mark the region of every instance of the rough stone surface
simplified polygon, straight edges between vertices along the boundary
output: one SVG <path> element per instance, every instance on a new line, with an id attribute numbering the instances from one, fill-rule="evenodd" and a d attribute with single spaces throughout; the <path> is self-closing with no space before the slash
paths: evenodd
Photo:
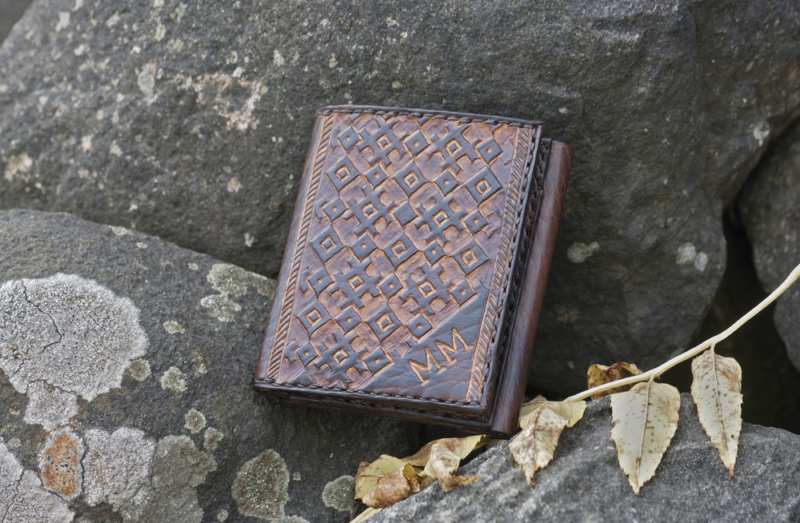
<path id="1" fill-rule="evenodd" d="M 38 486 L 44 499 L 51 495 L 79 520 L 149 523 L 210 521 L 227 512 L 226 522 L 255 521 L 241 512 L 234 495 L 234 481 L 245 476 L 244 485 L 256 492 L 280 486 L 268 512 L 315 522 L 347 522 L 350 514 L 325 505 L 322 496 L 326 484 L 345 474 L 355 474 L 360 461 L 377 459 L 381 454 L 408 455 L 421 446 L 421 426 L 381 418 L 344 414 L 322 409 L 309 409 L 272 403 L 250 388 L 271 298 L 259 292 L 260 279 L 246 274 L 244 290 L 226 291 L 242 308 L 229 323 L 216 318 L 200 303 L 204 297 L 220 292 L 207 277 L 221 262 L 136 232 L 119 235 L 109 227 L 86 222 L 69 215 L 22 211 L 0 211 L 0 287 L 51 281 L 59 273 L 72 281 L 91 282 L 91 288 L 128 302 L 139 310 L 137 322 L 149 343 L 134 361 L 119 359 L 118 367 L 129 365 L 117 387 L 98 381 L 105 390 L 91 399 L 76 394 L 77 411 L 63 420 L 85 445 L 82 493 L 68 502 Z M 13 471 L 0 473 L 0 490 L 7 481 L 13 488 L 27 469 L 38 482 L 39 457 L 52 430 L 23 416 L 32 394 L 15 388 L 6 374 L 0 373 L 0 424 L 3 434 L 0 468 L 11 460 Z M 32 326 L 24 346 L 34 353 L 58 339 L 51 320 L 36 322 L 42 315 L 34 306 L 25 314 L 9 315 L 1 308 L 0 337 L 21 332 L 17 322 Z M 269 483 L 277 477 L 241 473 L 244 466 L 268 451 L 284 468 L 280 485 Z M 119 332 L 95 331 L 96 323 L 74 321 L 63 335 L 79 338 L 103 334 L 112 341 Z M 75 309 L 76 318 L 102 317 L 95 308 L 108 309 L 106 301 L 83 301 L 85 306 Z M 180 324 L 186 332 L 171 334 L 162 325 L 168 320 Z M 115 380 L 115 373 L 104 373 L 108 381 Z M 288 481 L 296 472 L 302 480 Z M 56 308 L 60 300 L 48 301 Z"/>
<path id="2" fill-rule="evenodd" d="M 527 485 L 522 468 L 516 467 L 505 443 L 488 450 L 460 470 L 461 475 L 480 475 L 479 482 L 459 487 L 445 494 L 438 484 L 370 518 L 370 523 L 407 522 L 421 523 L 471 521 L 516 522 L 610 521 L 633 522 L 640 521 L 690 522 L 721 521 L 744 522 L 754 521 L 795 522 L 800 518 L 800 437 L 782 430 L 743 424 L 734 478 L 730 481 L 717 452 L 708 439 L 698 421 L 696 409 L 689 394 L 682 394 L 679 425 L 671 444 L 653 478 L 644 486 L 640 497 L 634 495 L 624 474 L 618 466 L 615 445 L 610 441 L 611 411 L 609 398 L 590 403 L 582 420 L 573 429 L 564 430 L 553 460 L 548 467 L 536 473 L 533 488 Z"/>
<path id="3" fill-rule="evenodd" d="M 797 2 L 691 1 L 600 2 L 563 0 L 531 6 L 525 2 L 449 4 L 440 2 L 402 1 L 315 3 L 141 1 L 122 9 L 115 1 L 37 0 L 0 51 L 0 174 L 0 206 L 69 211 L 98 222 L 143 230 L 265 275 L 277 275 L 316 108 L 329 104 L 358 103 L 451 109 L 545 120 L 548 135 L 576 146 L 576 158 L 532 368 L 532 384 L 561 393 L 581 389 L 588 364 L 632 361 L 646 369 L 686 345 L 712 297 L 724 267 L 724 243 L 718 216 L 766 147 L 797 112 L 800 101 L 798 10 Z M 223 293 L 209 295 L 204 304 L 225 322 L 241 314 L 241 303 Z M 694 248 L 695 262 L 675 263 L 678 250 L 687 243 Z"/>
<path id="4" fill-rule="evenodd" d="M 778 140 L 743 189 L 739 201 L 739 210 L 751 244 L 758 276 L 765 290 L 770 293 L 782 282 L 800 261 L 800 123 Z M 796 327 L 800 322 L 800 285 L 796 284 L 778 299 L 774 314 L 776 326 L 787 347 L 789 357 L 796 368 L 800 370 L 800 335 Z"/>

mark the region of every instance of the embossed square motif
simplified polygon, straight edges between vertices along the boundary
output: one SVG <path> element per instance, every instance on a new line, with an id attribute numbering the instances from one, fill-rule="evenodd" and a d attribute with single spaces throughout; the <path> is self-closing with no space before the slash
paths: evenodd
<path id="1" fill-rule="evenodd" d="M 541 123 L 513 119 L 431 111 L 347 106 L 322 109 L 318 114 L 278 284 L 257 369 L 255 387 L 284 401 L 377 413 L 421 421 L 452 424 L 478 432 L 510 435 L 515 428 L 530 359 L 530 344 L 543 286 L 530 279 L 549 263 L 569 161 L 569 149 L 541 139 Z M 548 167 L 551 155 L 557 159 L 551 175 Z"/>

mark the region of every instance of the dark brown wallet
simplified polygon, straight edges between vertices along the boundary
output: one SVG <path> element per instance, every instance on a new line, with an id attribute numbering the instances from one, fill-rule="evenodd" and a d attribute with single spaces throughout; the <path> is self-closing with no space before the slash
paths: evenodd
<path id="1" fill-rule="evenodd" d="M 254 387 L 276 398 L 293 403 L 367 412 L 417 421 L 452 425 L 471 431 L 503 436 L 514 434 L 525 388 L 532 348 L 571 163 L 572 147 L 541 138 L 542 123 L 515 119 L 436 111 L 338 105 L 318 111 L 278 284 L 257 367 Z"/>

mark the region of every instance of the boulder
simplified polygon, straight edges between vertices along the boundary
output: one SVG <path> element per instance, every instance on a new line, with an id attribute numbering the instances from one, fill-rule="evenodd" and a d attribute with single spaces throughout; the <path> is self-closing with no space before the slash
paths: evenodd
<path id="1" fill-rule="evenodd" d="M 749 239 L 753 247 L 753 255 L 758 276 L 765 290 L 769 293 L 779 286 L 800 261 L 800 123 L 777 141 L 742 190 L 738 208 Z M 796 283 L 778 299 L 774 314 L 775 324 L 787 347 L 789 357 L 796 368 L 800 370 L 800 336 L 797 331 L 797 326 L 800 322 L 800 284 Z"/>
<path id="2" fill-rule="evenodd" d="M 488 450 L 460 469 L 459 474 L 480 476 L 479 482 L 460 486 L 446 494 L 437 484 L 371 517 L 369 523 L 410 522 L 419 523 L 475 521 L 510 522 L 616 521 L 623 522 L 652 521 L 666 522 L 735 521 L 795 522 L 800 514 L 800 499 L 797 488 L 800 477 L 800 436 L 781 430 L 743 423 L 734 477 L 730 480 L 717 451 L 709 441 L 698 421 L 696 409 L 690 394 L 682 394 L 679 426 L 653 479 L 643 486 L 640 497 L 634 494 L 617 462 L 616 448 L 609 438 L 612 423 L 609 398 L 591 402 L 580 422 L 562 434 L 552 462 L 534 476 L 535 487 L 528 487 L 521 467 L 515 467 L 506 442 Z"/>
<path id="3" fill-rule="evenodd" d="M 646 369 L 685 347 L 707 308 L 724 269 L 724 241 L 718 217 L 772 137 L 778 135 L 800 106 L 797 2 L 695 1 L 598 2 L 567 0 L 531 5 L 525 2 L 448 4 L 420 0 L 330 3 L 141 1 L 123 6 L 113 1 L 37 0 L 0 50 L 0 209 L 17 207 L 70 212 L 90 220 L 140 230 L 268 276 L 277 275 L 316 108 L 326 105 L 351 103 L 420 107 L 524 117 L 546 121 L 546 135 L 575 145 L 576 158 L 530 378 L 534 387 L 562 394 L 582 389 L 585 369 L 592 363 L 634 362 Z"/>
<path id="4" fill-rule="evenodd" d="M 261 338 L 275 285 L 272 280 L 129 229 L 93 224 L 67 214 L 0 210 L 0 387 L 0 512 L 12 505 L 16 521 L 104 521 L 148 523 L 217 521 L 346 522 L 351 518 L 353 479 L 360 461 L 376 459 L 382 453 L 405 455 L 420 447 L 421 426 L 382 418 L 337 413 L 272 403 L 251 389 Z"/>

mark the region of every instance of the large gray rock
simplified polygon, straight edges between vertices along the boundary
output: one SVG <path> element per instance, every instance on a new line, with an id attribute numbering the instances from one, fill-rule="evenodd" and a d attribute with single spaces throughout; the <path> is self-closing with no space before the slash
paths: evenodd
<path id="1" fill-rule="evenodd" d="M 0 211 L 0 388 L 0 514 L 12 503 L 18 521 L 119 521 L 145 523 L 219 521 L 349 522 L 353 505 L 352 478 L 360 461 L 376 459 L 381 453 L 405 455 L 420 447 L 420 426 L 386 419 L 274 404 L 251 389 L 257 355 L 275 281 L 130 230 L 89 223 L 69 215 L 21 211 Z"/>
<path id="2" fill-rule="evenodd" d="M 800 182 L 800 124 L 797 124 L 777 142 L 744 187 L 739 200 L 739 210 L 750 241 L 753 246 L 753 254 L 759 279 L 767 292 L 774 290 L 800 262 Z M 800 338 L 797 327 L 800 322 L 800 284 L 796 284 L 778 300 L 774 315 L 776 326 L 787 347 L 790 358 L 796 368 L 800 370 Z"/>
<path id="3" fill-rule="evenodd" d="M 696 409 L 689 394 L 682 394 L 680 420 L 676 433 L 653 479 L 644 486 L 640 498 L 633 494 L 626 477 L 619 467 L 614 443 L 610 441 L 611 415 L 609 398 L 590 403 L 582 421 L 563 433 L 553 460 L 549 466 L 536 474 L 534 488 L 527 486 L 522 468 L 516 467 L 505 443 L 485 452 L 460 470 L 460 474 L 481 476 L 479 482 L 459 487 L 447 494 L 437 484 L 369 519 L 370 523 L 409 522 L 424 523 L 493 521 L 580 522 L 710 522 L 715 521 L 748 522 L 752 521 L 795 522 L 800 518 L 800 437 L 782 430 L 743 424 L 734 478 L 730 480 L 716 450 L 709 441 L 698 421 Z"/>
<path id="4" fill-rule="evenodd" d="M 535 386 L 564 394 L 582 388 L 587 365 L 627 360 L 648 368 L 685 346 L 712 297 L 724 267 L 724 243 L 718 219 L 723 205 L 738 189 L 743 176 L 800 105 L 797 2 L 598 2 L 567 0 L 534 5 L 524 2 L 451 4 L 421 1 L 309 3 L 262 2 L 228 4 L 156 0 L 125 5 L 112 1 L 37 0 L 0 52 L 0 206 L 68 211 L 95 221 L 136 228 L 266 275 L 277 274 L 316 108 L 332 103 L 362 103 L 439 108 L 542 119 L 548 135 L 576 146 L 574 170 L 530 379 Z"/>

